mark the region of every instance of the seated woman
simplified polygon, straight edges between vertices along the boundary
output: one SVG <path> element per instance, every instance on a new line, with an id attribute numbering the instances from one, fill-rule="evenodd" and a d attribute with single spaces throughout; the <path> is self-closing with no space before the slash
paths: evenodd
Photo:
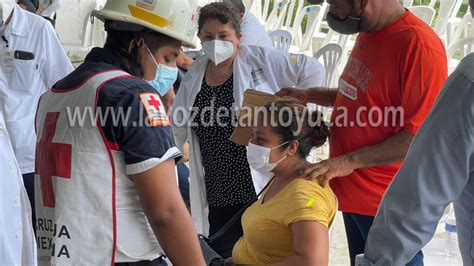
<path id="1" fill-rule="evenodd" d="M 258 171 L 267 172 L 272 172 L 274 177 L 258 201 L 249 207 L 242 216 L 243 235 L 234 247 L 232 261 L 237 264 L 268 265 L 328 265 L 328 229 L 334 218 L 336 211 L 336 198 L 329 186 L 324 189 L 318 182 L 305 179 L 300 176 L 300 171 L 306 169 L 309 163 L 306 159 L 312 147 L 319 147 L 324 144 L 329 135 L 328 127 L 322 122 L 322 114 L 317 111 L 310 114 L 305 106 L 295 99 L 291 98 L 286 98 L 265 107 L 267 117 L 260 115 L 257 127 L 253 128 L 253 136 L 249 143 L 247 154 L 249 165 Z"/>
<path id="2" fill-rule="evenodd" d="M 245 90 L 249 88 L 274 94 L 282 88 L 296 86 L 300 88 L 309 88 L 321 85 L 324 79 L 324 68 L 313 58 L 302 55 L 293 55 L 262 47 L 240 45 L 241 34 L 240 29 L 241 16 L 238 10 L 228 3 L 216 2 L 205 6 L 201 9 L 198 21 L 198 37 L 200 38 L 205 56 L 201 57 L 192 65 L 182 81 L 173 106 L 172 117 L 172 128 L 177 146 L 181 148 L 185 143 L 189 141 L 190 185 L 190 196 L 192 217 L 199 233 L 211 235 L 216 232 L 240 210 L 249 203 L 269 180 L 269 176 L 262 176 L 252 171 L 247 162 L 245 146 L 236 144 L 228 140 L 234 129 L 234 110 L 242 105 Z M 212 243 L 212 247 L 223 257 L 230 257 L 233 247 L 242 234 L 242 226 L 238 223 Z M 259 184 L 255 181 L 262 180 Z"/>

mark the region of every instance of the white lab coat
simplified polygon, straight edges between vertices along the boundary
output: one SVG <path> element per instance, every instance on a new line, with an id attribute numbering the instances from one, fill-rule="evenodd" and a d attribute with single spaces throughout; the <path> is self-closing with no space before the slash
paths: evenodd
<path id="1" fill-rule="evenodd" d="M 411 260 L 414 256 L 434 235 L 438 222 L 442 216 L 446 207 L 450 202 L 454 202 L 459 242 L 464 265 L 474 265 L 473 235 L 474 229 L 474 96 L 474 54 L 469 54 L 460 64 L 457 69 L 449 78 L 433 109 L 414 139 L 403 166 L 395 177 L 385 194 L 368 237 L 364 257 L 359 255 L 357 265 L 404 265 Z"/>
<path id="2" fill-rule="evenodd" d="M 32 226 L 31 209 L 30 203 L 23 182 L 22 176 L 19 169 L 11 146 L 9 134 L 6 129 L 1 107 L 0 109 L 0 205 L 0 265 L 36 265 L 36 244 Z"/>
<path id="3" fill-rule="evenodd" d="M 13 59 L 13 69 L 7 72 L 4 59 L 0 61 L 1 68 L 0 73 L 0 106 L 3 110 L 7 129 L 10 134 L 12 144 L 18 164 L 23 174 L 34 172 L 34 162 L 36 139 L 34 121 L 37 104 L 40 96 L 60 79 L 72 72 L 73 67 L 60 42 L 56 33 L 49 22 L 41 17 L 21 9 L 17 4 L 15 4 L 11 21 L 4 30 L 3 35 L 8 42 L 8 48 L 5 40 L 0 40 L 0 59 L 8 49 L 12 52 L 22 51 L 34 54 L 34 58 L 30 60 Z"/>
<path id="4" fill-rule="evenodd" d="M 274 94 L 282 88 L 294 86 L 301 88 L 307 88 L 320 86 L 324 79 L 325 69 L 316 59 L 302 55 L 295 55 L 283 53 L 272 49 L 266 49 L 256 46 L 244 46 L 240 45 L 238 50 L 238 54 L 234 62 L 234 97 L 235 105 L 241 107 L 245 90 L 250 88 Z M 190 190 L 191 212 L 198 233 L 207 235 L 209 227 L 207 213 L 207 203 L 202 162 L 199 143 L 196 136 L 187 123 L 190 119 L 190 110 L 201 87 L 207 65 L 209 61 L 206 57 L 200 57 L 191 67 L 183 79 L 172 108 L 172 125 L 173 133 L 177 146 L 181 149 L 185 143 L 189 142 L 190 157 L 189 161 L 190 167 Z M 252 171 L 252 176 L 257 193 L 263 188 L 269 178 Z"/>
<path id="5" fill-rule="evenodd" d="M 241 30 L 242 36 L 240 42 L 241 45 L 248 45 L 246 46 L 252 45 L 259 46 L 267 48 L 274 48 L 272 41 L 268 33 L 262 24 L 258 20 L 251 12 L 247 11 L 244 16 L 242 20 L 241 26 Z"/>

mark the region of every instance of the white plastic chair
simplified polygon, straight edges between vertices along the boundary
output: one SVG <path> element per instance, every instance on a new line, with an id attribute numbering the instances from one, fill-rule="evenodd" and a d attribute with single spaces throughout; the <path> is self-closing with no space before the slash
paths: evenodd
<path id="1" fill-rule="evenodd" d="M 307 52 L 312 53 L 312 43 L 313 35 L 320 30 L 322 21 L 328 7 L 328 5 L 325 1 L 322 5 L 312 5 L 304 7 L 304 12 L 308 17 L 305 31 L 302 37 L 302 42 L 300 48 L 300 53 Z"/>
<path id="2" fill-rule="evenodd" d="M 314 53 L 313 57 L 317 59 L 322 63 L 326 70 L 325 77 L 324 86 L 329 87 L 333 86 L 335 75 L 336 70 L 341 58 L 342 54 L 342 47 L 337 44 L 332 43 L 323 47 L 315 53 Z"/>
<path id="3" fill-rule="evenodd" d="M 265 23 L 265 27 L 268 31 L 270 28 L 270 26 L 272 26 L 274 22 L 275 22 L 278 15 L 278 10 L 280 6 L 280 2 L 278 1 L 274 1 L 273 4 L 273 6 L 270 13 L 267 17 L 267 19 Z"/>
<path id="4" fill-rule="evenodd" d="M 277 30 L 269 33 L 269 35 L 273 43 L 275 49 L 286 52 L 288 52 L 292 42 L 292 37 L 291 33 L 285 30 Z"/>
<path id="5" fill-rule="evenodd" d="M 461 40 L 451 45 L 447 50 L 448 66 L 448 71 L 450 75 L 455 69 L 459 63 L 461 61 L 457 58 L 454 58 L 457 54 L 459 52 L 460 59 L 473 52 L 474 52 L 474 37 L 469 37 Z"/>
<path id="6" fill-rule="evenodd" d="M 434 8 L 427 6 L 413 6 L 408 9 L 413 13 L 413 14 L 425 22 L 426 24 L 431 25 L 431 23 L 432 23 L 436 13 L 436 11 Z"/>
<path id="7" fill-rule="evenodd" d="M 269 31 L 272 31 L 280 28 L 283 24 L 283 20 L 286 14 L 286 10 L 288 5 L 288 3 L 284 1 L 274 1 L 274 6 L 265 24 L 265 28 Z"/>
<path id="8" fill-rule="evenodd" d="M 412 7 L 413 5 L 413 0 L 403 0 L 401 1 L 403 6 L 406 8 Z"/>
<path id="9" fill-rule="evenodd" d="M 455 18 L 457 17 L 457 13 L 458 13 L 463 3 L 463 0 L 451 0 L 455 2 L 455 3 L 451 12 L 450 18 Z"/>
<path id="10" fill-rule="evenodd" d="M 434 8 L 437 1 L 438 0 L 430 0 L 429 5 L 427 6 Z"/>
<path id="11" fill-rule="evenodd" d="M 355 42 L 351 40 L 352 35 L 346 35 L 340 34 L 331 29 L 329 29 L 325 39 L 322 41 L 321 46 L 322 47 L 326 46 L 327 44 L 334 43 L 338 44 L 342 49 L 342 55 L 340 61 L 336 70 L 336 73 L 342 73 L 343 68 L 345 65 Z M 314 37 L 313 40 L 314 42 Z"/>
<path id="12" fill-rule="evenodd" d="M 285 20 L 283 25 L 288 28 L 291 27 L 291 22 L 292 22 L 295 5 L 298 1 L 299 0 L 290 0 L 288 6 Z"/>
<path id="13" fill-rule="evenodd" d="M 261 1 L 259 0 L 248 0 L 244 1 L 246 7 L 246 11 L 247 10 L 253 14 L 261 23 L 264 21 L 262 17 L 262 10 Z"/>
<path id="14" fill-rule="evenodd" d="M 474 18 L 472 18 L 471 14 L 467 13 L 462 19 L 458 26 L 456 28 L 454 32 L 450 37 L 450 41 L 451 43 L 455 43 L 461 40 L 463 37 L 466 38 L 469 36 L 474 36 Z"/>
<path id="15" fill-rule="evenodd" d="M 274 24 L 273 25 L 270 30 L 272 31 L 280 29 L 282 29 L 286 17 L 287 11 L 288 13 L 289 0 L 284 0 L 286 1 L 281 2 L 282 7 L 281 5 L 280 11 Z"/>
<path id="16" fill-rule="evenodd" d="M 291 0 L 288 9 L 284 26 L 290 29 L 301 23 L 297 24 L 296 21 L 301 15 L 305 2 L 304 0 Z M 295 14 L 295 10 L 296 8 L 296 12 Z"/>
<path id="17" fill-rule="evenodd" d="M 270 1 L 271 0 L 264 0 L 262 12 L 262 19 L 264 23 L 266 23 L 268 19 L 269 15 Z"/>
<path id="18" fill-rule="evenodd" d="M 441 0 L 440 3 L 439 11 L 436 23 L 435 22 L 434 28 L 435 32 L 441 37 L 445 35 L 447 26 L 449 19 L 450 18 L 454 7 L 457 3 L 457 0 Z"/>
<path id="19" fill-rule="evenodd" d="M 292 34 L 293 38 L 293 44 L 297 46 L 301 45 L 302 41 L 302 33 L 301 24 L 305 14 L 304 9 L 305 9 L 304 5 L 304 1 L 300 1 L 297 7 L 296 13 L 292 24 L 288 29 Z"/>
<path id="20" fill-rule="evenodd" d="M 452 39 L 452 35 L 453 35 L 456 29 L 462 21 L 462 18 L 457 17 L 457 15 L 462 5 L 463 1 L 464 0 L 451 0 L 456 2 L 454 5 L 447 23 L 446 33 L 445 40 L 448 47 L 454 42 Z"/>

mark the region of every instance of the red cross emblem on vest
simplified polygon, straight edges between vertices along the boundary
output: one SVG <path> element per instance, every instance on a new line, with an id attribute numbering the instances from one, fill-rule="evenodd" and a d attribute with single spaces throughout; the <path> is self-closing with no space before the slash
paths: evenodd
<path id="1" fill-rule="evenodd" d="M 57 122 L 61 113 L 57 112 L 46 113 L 46 117 L 43 126 L 43 132 L 40 140 L 36 146 L 36 173 L 40 178 L 43 206 L 53 208 L 55 207 L 55 195 L 53 185 L 53 176 L 70 179 L 71 177 L 71 168 L 72 148 L 72 144 L 53 143 L 52 141 L 55 135 L 56 131 Z"/>
<path id="2" fill-rule="evenodd" d="M 140 99 L 147 114 L 150 126 L 170 126 L 170 122 L 166 113 L 166 110 L 159 95 L 155 93 L 140 93 Z"/>

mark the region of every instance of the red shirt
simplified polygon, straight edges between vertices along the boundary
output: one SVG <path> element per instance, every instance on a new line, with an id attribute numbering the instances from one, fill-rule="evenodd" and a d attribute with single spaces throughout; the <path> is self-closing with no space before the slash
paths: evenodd
<path id="1" fill-rule="evenodd" d="M 376 32 L 360 34 L 339 82 L 339 89 L 332 117 L 333 124 L 330 141 L 330 157 L 336 157 L 382 142 L 403 130 L 414 135 L 429 112 L 447 77 L 447 60 L 444 45 L 431 28 L 407 10 L 404 15 L 391 24 Z M 401 163 L 358 169 L 348 176 L 336 178 L 331 181 L 331 186 L 338 198 L 340 211 L 371 216 L 375 216 L 379 204 L 384 193 L 392 179 L 400 167 Z M 390 107 L 404 109 L 398 112 L 390 112 Z"/>

